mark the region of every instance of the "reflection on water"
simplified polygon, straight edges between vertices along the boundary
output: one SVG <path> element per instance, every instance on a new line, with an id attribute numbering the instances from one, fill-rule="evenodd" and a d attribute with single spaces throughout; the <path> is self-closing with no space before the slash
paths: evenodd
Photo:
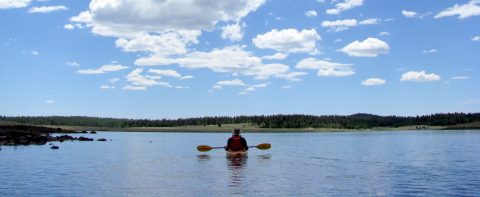
<path id="1" fill-rule="evenodd" d="M 198 161 L 207 161 L 211 159 L 209 158 L 211 158 L 209 154 L 201 154 L 197 155 L 197 157 Z"/>
<path id="2" fill-rule="evenodd" d="M 234 187 L 241 187 L 242 183 L 245 178 L 244 170 L 247 165 L 248 158 L 249 157 L 246 156 L 242 157 L 226 157 L 227 163 L 228 168 L 231 173 L 229 186 Z"/>

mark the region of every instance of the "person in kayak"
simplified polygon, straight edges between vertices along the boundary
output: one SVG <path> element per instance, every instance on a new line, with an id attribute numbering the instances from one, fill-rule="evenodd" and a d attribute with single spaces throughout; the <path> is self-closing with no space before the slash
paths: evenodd
<path id="1" fill-rule="evenodd" d="M 227 146 L 225 146 L 225 150 L 230 151 L 246 151 L 248 150 L 248 146 L 246 140 L 241 136 L 240 135 L 240 129 L 234 129 L 232 133 L 234 135 L 228 139 Z"/>

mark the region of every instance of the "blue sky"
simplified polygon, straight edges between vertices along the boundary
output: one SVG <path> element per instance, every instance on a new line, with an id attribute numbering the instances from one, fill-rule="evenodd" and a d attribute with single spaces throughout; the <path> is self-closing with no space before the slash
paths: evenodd
<path id="1" fill-rule="evenodd" d="M 171 118 L 226 115 L 295 114 L 339 114 L 370 113 L 384 115 L 417 115 L 447 112 L 480 112 L 479 74 L 480 70 L 480 0 L 441 1 L 431 0 L 418 1 L 350 0 L 305 0 L 301 1 L 275 0 L 229 1 L 218 0 L 204 1 L 182 0 L 103 0 L 81 1 L 47 0 L 0 0 L 0 102 L 0 115 L 75 115 L 134 118 Z"/>

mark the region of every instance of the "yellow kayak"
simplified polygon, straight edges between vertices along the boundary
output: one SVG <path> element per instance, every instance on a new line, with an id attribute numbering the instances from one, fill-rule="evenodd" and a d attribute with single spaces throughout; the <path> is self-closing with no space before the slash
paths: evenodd
<path id="1" fill-rule="evenodd" d="M 248 151 L 226 151 L 226 156 L 229 157 L 247 157 Z"/>

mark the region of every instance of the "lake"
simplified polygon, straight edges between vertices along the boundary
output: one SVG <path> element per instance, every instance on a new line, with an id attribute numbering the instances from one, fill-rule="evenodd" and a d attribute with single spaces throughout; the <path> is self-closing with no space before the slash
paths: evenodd
<path id="1" fill-rule="evenodd" d="M 247 158 L 227 159 L 223 150 L 212 150 L 206 153 L 199 153 L 196 149 L 196 145 L 224 146 L 230 133 L 156 133 L 100 132 L 96 135 L 84 134 L 79 136 L 113 139 L 107 142 L 55 142 L 61 149 L 52 151 L 48 145 L 36 146 L 0 147 L 0 196 L 409 196 L 480 196 L 480 130 L 469 131 L 409 131 L 309 133 L 243 133 L 250 146 L 266 142 L 272 144 L 272 148 L 268 150 L 251 149 Z"/>

